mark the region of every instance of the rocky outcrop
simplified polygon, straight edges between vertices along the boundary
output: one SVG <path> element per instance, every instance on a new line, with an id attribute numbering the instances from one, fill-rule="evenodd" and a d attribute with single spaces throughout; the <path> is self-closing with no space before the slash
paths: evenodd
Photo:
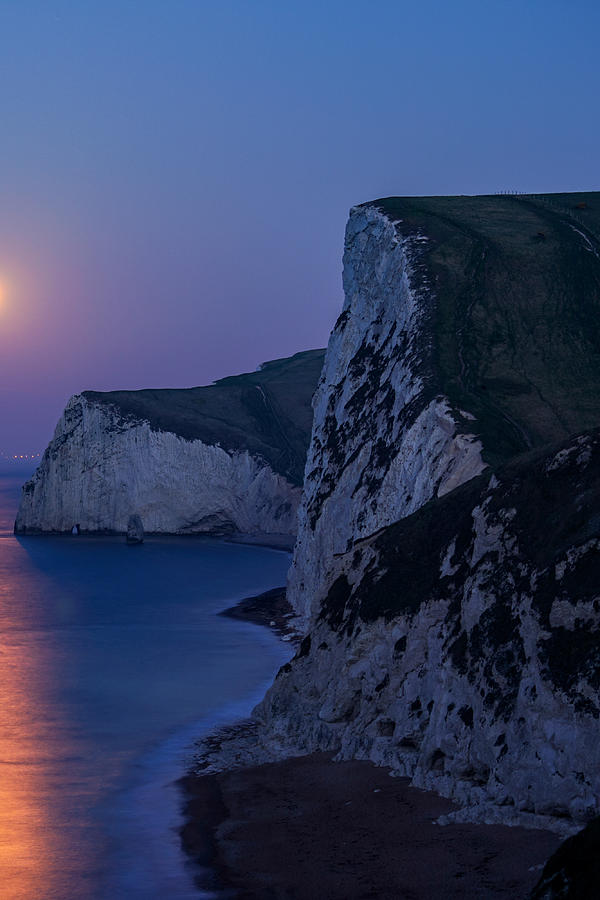
<path id="1" fill-rule="evenodd" d="M 434 789 L 470 807 L 471 816 L 533 823 L 536 816 L 580 822 L 597 813 L 600 794 L 600 748 L 597 740 L 600 711 L 600 469 L 600 433 L 582 435 L 557 451 L 477 479 L 359 543 L 336 559 L 319 614 L 294 660 L 282 669 L 261 710 L 272 739 L 309 752 L 318 748 L 337 750 L 341 758 L 369 758 L 411 778 L 417 786 Z"/>
<path id="2" fill-rule="evenodd" d="M 15 527 L 16 533 L 67 532 L 78 522 L 83 533 L 125 532 L 130 514 L 141 516 L 146 532 L 183 534 L 200 533 L 295 534 L 302 471 L 312 420 L 310 403 L 322 362 L 322 351 L 313 351 L 265 365 L 259 372 L 223 380 L 210 387 L 176 391 L 147 391 L 106 394 L 84 393 L 71 398 L 34 477 L 25 484 Z"/>
<path id="3" fill-rule="evenodd" d="M 290 600 L 306 620 L 317 613 L 331 560 L 358 540 L 414 511 L 435 496 L 442 496 L 482 471 L 533 447 L 551 444 L 600 423 L 598 337 L 594 323 L 600 304 L 599 259 L 559 216 L 548 222 L 548 212 L 508 197 L 391 199 L 353 208 L 347 225 L 343 269 L 345 304 L 329 341 L 321 382 L 314 398 L 314 428 L 306 466 L 297 545 L 289 582 Z M 542 249 L 532 236 L 543 227 L 547 237 Z"/>
<path id="4" fill-rule="evenodd" d="M 592 324 L 600 309 L 600 261 L 564 219 L 531 202 L 502 198 L 430 198 L 382 201 L 352 210 L 347 232 L 344 265 L 346 304 L 329 342 L 322 380 L 314 401 L 315 417 L 288 596 L 305 625 L 305 637 L 295 658 L 284 667 L 258 711 L 269 752 L 337 751 L 341 758 L 367 757 L 463 803 L 470 818 L 549 824 L 567 830 L 596 813 L 600 794 L 599 759 L 595 741 L 600 713 L 599 582 L 600 521 L 597 516 L 600 454 L 598 433 L 584 430 L 600 423 L 600 340 Z M 543 228 L 543 247 L 534 236 Z"/>
<path id="5" fill-rule="evenodd" d="M 138 545 L 143 543 L 144 539 L 144 529 L 142 520 L 140 516 L 134 514 L 129 517 L 127 525 L 126 538 L 127 544 L 132 545 Z"/>

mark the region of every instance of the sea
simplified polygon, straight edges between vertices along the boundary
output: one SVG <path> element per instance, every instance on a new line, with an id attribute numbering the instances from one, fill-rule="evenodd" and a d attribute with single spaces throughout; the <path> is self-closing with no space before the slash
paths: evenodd
<path id="1" fill-rule="evenodd" d="M 0 475 L 0 897 L 4 900 L 160 900 L 185 900 L 209 896 L 195 885 L 196 870 L 179 848 L 182 798 L 177 781 L 192 763 L 196 740 L 217 726 L 246 716 L 263 694 L 278 669 L 291 655 L 291 649 L 266 628 L 217 615 L 244 597 L 284 584 L 290 560 L 287 552 L 202 537 L 148 537 L 142 546 L 127 546 L 122 538 L 78 535 L 14 537 L 13 527 L 23 475 Z"/>

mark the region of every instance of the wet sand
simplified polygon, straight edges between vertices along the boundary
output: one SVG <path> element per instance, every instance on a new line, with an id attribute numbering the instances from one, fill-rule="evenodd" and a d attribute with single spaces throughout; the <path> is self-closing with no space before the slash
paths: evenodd
<path id="1" fill-rule="evenodd" d="M 558 836 L 549 832 L 494 825 L 459 824 L 443 826 L 433 824 L 435 818 L 454 809 L 449 801 L 409 786 L 408 780 L 389 777 L 388 770 L 363 761 L 333 762 L 328 754 L 318 754 L 212 775 L 190 775 L 181 783 L 186 796 L 185 824 L 181 834 L 186 853 L 213 871 L 212 887 L 221 887 L 224 896 L 253 900 L 400 900 L 448 900 L 452 898 L 526 898 L 540 877 L 542 865 L 561 842 Z"/>

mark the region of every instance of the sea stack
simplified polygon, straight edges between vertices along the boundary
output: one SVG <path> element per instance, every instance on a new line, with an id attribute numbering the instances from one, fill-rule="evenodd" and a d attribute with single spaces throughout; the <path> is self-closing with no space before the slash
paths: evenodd
<path id="1" fill-rule="evenodd" d="M 143 543 L 144 539 L 144 531 L 142 519 L 139 515 L 135 514 L 129 517 L 127 526 L 126 541 L 128 545 L 138 545 Z"/>

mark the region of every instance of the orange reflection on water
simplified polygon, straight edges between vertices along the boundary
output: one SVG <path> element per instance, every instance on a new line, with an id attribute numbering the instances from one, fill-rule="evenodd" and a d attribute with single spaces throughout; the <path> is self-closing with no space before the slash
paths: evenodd
<path id="1" fill-rule="evenodd" d="M 24 551 L 12 536 L 2 535 L 0 539 L 0 897 L 4 900 L 70 900 L 77 897 L 91 897 L 96 850 L 90 829 L 84 826 L 84 811 L 89 798 L 89 783 L 81 777 L 80 764 L 82 751 L 57 699 L 56 680 L 57 645 L 51 632 L 33 627 L 27 616 L 28 591 L 32 591 L 31 573 L 20 558 Z"/>
<path id="2" fill-rule="evenodd" d="M 1 890 L 3 898 L 30 898 L 52 896 L 55 892 L 48 870 L 48 862 L 57 856 L 58 837 L 52 826 L 46 786 L 45 747 L 49 737 L 36 714 L 42 670 L 47 674 L 47 667 L 38 659 L 25 656 L 21 647 L 4 639 L 0 647 L 0 706 L 3 726 L 0 731 L 0 869 L 2 886 Z"/>

